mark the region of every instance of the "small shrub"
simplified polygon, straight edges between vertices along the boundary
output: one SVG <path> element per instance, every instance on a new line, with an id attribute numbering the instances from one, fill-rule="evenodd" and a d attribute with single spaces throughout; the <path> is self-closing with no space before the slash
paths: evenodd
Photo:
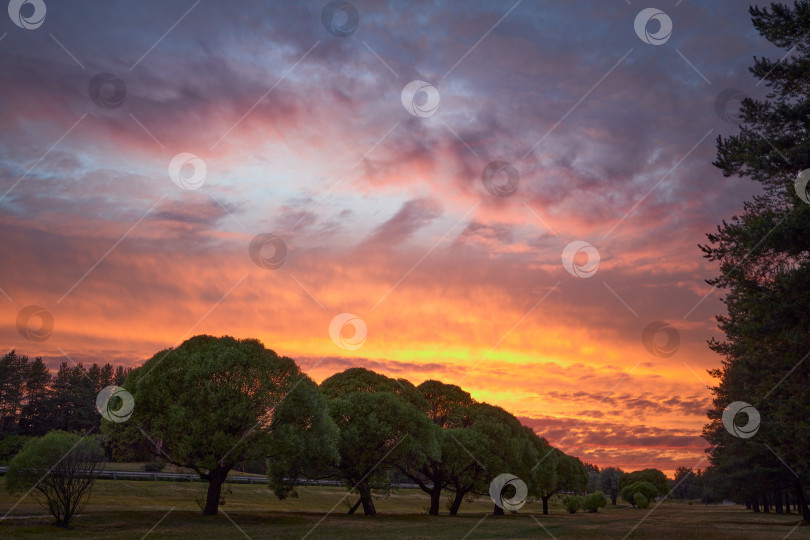
<path id="1" fill-rule="evenodd" d="M 163 470 L 165 466 L 165 463 L 155 460 L 147 463 L 142 466 L 143 470 L 147 472 L 159 472 Z"/>
<path id="2" fill-rule="evenodd" d="M 621 495 L 623 499 L 632 505 L 635 505 L 635 493 L 642 493 L 648 501 L 653 499 L 658 495 L 658 491 L 656 487 L 650 483 L 641 481 L 643 482 L 636 482 L 623 488 L 621 492 Z"/>
<path id="3" fill-rule="evenodd" d="M 649 504 L 648 498 L 644 496 L 644 494 L 640 492 L 635 492 L 634 498 L 635 506 L 640 509 L 644 509 L 648 508 Z"/>
<path id="4" fill-rule="evenodd" d="M 620 491 L 621 498 L 632 505 L 636 505 L 633 499 L 633 496 L 635 493 L 630 486 L 626 486 Z"/>
<path id="5" fill-rule="evenodd" d="M 585 497 L 582 504 L 582 509 L 588 512 L 593 513 L 598 512 L 598 508 L 604 508 L 607 504 L 607 497 L 600 490 Z"/>
<path id="6" fill-rule="evenodd" d="M 576 513 L 582 506 L 582 499 L 577 496 L 570 496 L 565 499 L 564 503 L 566 510 L 571 514 Z"/>

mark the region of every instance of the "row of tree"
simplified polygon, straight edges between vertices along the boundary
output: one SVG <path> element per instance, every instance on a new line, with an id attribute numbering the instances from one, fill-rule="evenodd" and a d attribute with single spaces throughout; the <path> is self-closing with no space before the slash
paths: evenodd
<path id="1" fill-rule="evenodd" d="M 719 264 L 720 274 L 707 283 L 724 291 L 727 314 L 717 318 L 724 339 L 710 341 L 710 348 L 722 356 L 722 367 L 709 372 L 719 380 L 703 435 L 710 445 L 708 452 L 710 466 L 703 477 L 712 497 L 731 497 L 757 511 L 773 506 L 778 513 L 789 503 L 797 504 L 805 521 L 810 521 L 806 492 L 810 483 L 810 365 L 810 201 L 807 183 L 799 173 L 810 166 L 810 1 L 802 0 L 789 5 L 771 4 L 770 8 L 749 8 L 753 25 L 763 37 L 786 53 L 777 59 L 755 58 L 750 72 L 770 89 L 765 99 L 746 98 L 741 104 L 739 134 L 727 137 L 718 137 L 716 166 L 727 176 L 748 177 L 762 185 L 762 193 L 746 203 L 741 214 L 721 224 L 702 249 L 706 258 Z M 762 418 L 757 430 L 742 437 L 723 426 L 723 414 L 730 403 L 740 401 L 752 405 Z M 746 425 L 748 418 L 741 412 L 734 425 Z"/>
<path id="2" fill-rule="evenodd" d="M 439 514 L 442 496 L 449 494 L 448 512 L 454 516 L 464 501 L 489 494 L 490 481 L 503 471 L 515 474 L 527 484 L 529 497 L 542 501 L 542 512 L 548 514 L 550 498 L 563 493 L 567 509 L 595 511 L 604 505 L 602 492 L 616 505 L 619 496 L 632 505 L 644 507 L 657 496 L 670 493 L 671 482 L 660 469 L 648 469 L 626 473 L 615 467 L 599 468 L 559 451 L 501 407 L 476 401 L 460 387 L 429 379 L 417 386 L 404 379 L 396 379 L 362 368 L 351 368 L 330 377 L 317 386 L 292 360 L 265 348 L 258 340 L 203 336 L 191 338 L 176 348 L 160 351 L 140 367 L 128 372 L 121 384 L 135 398 L 135 411 L 126 422 L 103 421 L 101 430 L 108 455 L 119 460 L 155 458 L 197 471 L 209 484 L 204 514 L 216 514 L 222 499 L 222 486 L 229 472 L 240 463 L 263 461 L 272 488 L 280 499 L 295 493 L 299 479 L 340 479 L 358 498 L 348 511 L 352 513 L 362 506 L 365 515 L 375 515 L 374 497 L 389 494 L 396 481 L 413 482 L 429 496 L 429 514 Z M 36 439 L 12 460 L 8 487 L 23 490 L 51 466 L 39 457 L 50 446 Z M 686 474 L 702 479 L 702 474 L 679 468 L 672 494 L 685 497 L 695 496 Z M 78 458 L 64 462 L 75 468 L 97 466 L 87 463 L 88 456 L 97 458 L 92 435 Z M 53 456 L 76 444 L 62 431 L 53 431 Z M 58 520 L 69 519 L 83 503 L 74 497 L 69 504 L 61 505 Z M 110 366 L 89 371 L 105 374 L 96 381 L 99 386 L 116 381 Z M 85 483 L 74 493 L 86 502 L 90 487 Z M 82 370 L 63 366 L 58 373 L 79 376 Z M 86 478 L 72 470 L 69 475 L 76 480 Z M 93 404 L 95 396 L 89 393 L 82 399 Z M 79 429 L 87 435 L 91 429 L 85 426 Z M 580 498 L 586 492 L 597 496 Z"/>
<path id="3" fill-rule="evenodd" d="M 121 366 L 115 367 L 108 363 L 103 365 L 93 364 L 87 369 L 80 363 L 72 366 L 62 362 L 55 375 L 51 373 L 40 357 L 30 360 L 28 356 L 18 354 L 14 349 L 0 358 L 0 440 L 12 434 L 38 436 L 53 430 L 78 431 L 87 431 L 100 426 L 100 417 L 94 406 L 98 392 L 106 386 L 123 384 L 129 370 Z"/>
<path id="4" fill-rule="evenodd" d="M 267 458 L 267 475 L 276 494 L 282 498 L 294 493 L 298 478 L 339 478 L 359 497 L 351 512 L 362 506 L 365 515 L 376 514 L 373 496 L 390 492 L 392 472 L 413 482 L 430 496 L 429 514 L 439 514 L 442 493 L 452 493 L 449 512 L 455 515 L 465 498 L 487 494 L 493 476 L 509 471 L 528 483 L 530 495 L 542 500 L 546 514 L 550 497 L 562 491 L 585 492 L 589 475 L 582 461 L 555 448 L 502 408 L 474 401 L 462 388 L 430 380 L 416 386 L 404 379 L 395 379 L 361 368 L 352 368 L 328 378 L 318 386 L 288 357 L 280 357 L 256 340 L 195 336 L 174 349 L 162 351 L 131 372 L 122 386 L 134 396 L 136 408 L 127 423 L 103 422 L 102 431 L 115 459 L 129 459 L 145 450 L 177 466 L 192 468 L 210 483 L 204 513 L 217 514 L 222 485 L 229 471 L 239 463 Z"/>

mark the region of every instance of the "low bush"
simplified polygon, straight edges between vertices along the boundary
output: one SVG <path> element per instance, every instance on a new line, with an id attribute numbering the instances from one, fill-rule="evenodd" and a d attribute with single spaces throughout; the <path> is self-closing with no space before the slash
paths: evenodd
<path id="1" fill-rule="evenodd" d="M 624 487 L 621 492 L 621 495 L 623 499 L 632 505 L 635 505 L 635 493 L 641 493 L 648 501 L 653 499 L 659 494 L 657 489 L 652 483 L 641 481 L 643 482 L 636 482 Z"/>
<path id="2" fill-rule="evenodd" d="M 165 463 L 155 460 L 146 463 L 142 466 L 143 470 L 147 472 L 159 472 L 163 470 L 165 466 Z"/>
<path id="3" fill-rule="evenodd" d="M 598 508 L 604 508 L 607 504 L 607 498 L 602 491 L 598 491 L 585 497 L 582 503 L 582 509 L 588 512 L 593 513 L 598 512 Z"/>

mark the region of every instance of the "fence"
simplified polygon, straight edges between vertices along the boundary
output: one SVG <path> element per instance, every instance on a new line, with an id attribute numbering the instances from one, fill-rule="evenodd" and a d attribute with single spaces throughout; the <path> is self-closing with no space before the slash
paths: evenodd
<path id="1" fill-rule="evenodd" d="M 198 474 L 194 473 L 171 473 L 155 472 L 133 471 L 120 471 L 105 470 L 97 472 L 98 478 L 103 478 L 116 480 L 127 479 L 133 480 L 172 481 L 186 481 L 193 482 L 202 480 Z M 234 483 L 259 484 L 267 484 L 268 480 L 265 476 L 251 476 L 229 475 L 225 482 Z M 326 480 L 298 479 L 295 484 L 303 486 L 344 486 L 343 482 L 336 480 Z M 396 484 L 395 487 L 402 488 L 418 488 L 416 484 L 404 484 Z M 0 475 L 4 475 L 7 470 L 7 466 L 0 466 Z"/>

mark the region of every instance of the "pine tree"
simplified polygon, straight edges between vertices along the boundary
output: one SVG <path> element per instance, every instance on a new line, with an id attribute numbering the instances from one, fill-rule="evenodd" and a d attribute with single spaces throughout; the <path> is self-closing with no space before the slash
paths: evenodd
<path id="1" fill-rule="evenodd" d="M 20 430 L 22 434 L 39 436 L 48 432 L 52 427 L 50 423 L 51 419 L 47 409 L 47 404 L 50 397 L 50 389 L 51 375 L 41 358 L 37 357 L 30 366 L 26 382 L 26 402 L 21 411 Z"/>
<path id="2" fill-rule="evenodd" d="M 714 390 L 714 402 L 703 436 L 711 443 L 709 477 L 716 486 L 745 499 L 756 511 L 761 503 L 766 510 L 773 495 L 791 483 L 805 520 L 810 521 L 804 490 L 810 481 L 810 424 L 802 413 L 810 409 L 810 335 L 810 205 L 799 198 L 793 185 L 798 172 L 810 167 L 810 6 L 807 0 L 789 6 L 774 4 L 765 9 L 754 7 L 749 9 L 755 29 L 770 42 L 788 52 L 784 61 L 756 57 L 750 71 L 758 79 L 763 80 L 770 90 L 765 100 L 746 99 L 742 102 L 739 134 L 717 140 L 717 158 L 714 164 L 727 176 L 748 177 L 762 185 L 763 193 L 745 204 L 742 214 L 719 226 L 717 233 L 708 235 L 709 245 L 701 247 L 707 259 L 719 263 L 721 274 L 707 283 L 724 290 L 728 314 L 717 318 L 724 340 L 710 342 L 710 347 L 723 357 L 721 368 L 709 372 L 721 381 Z M 722 411 L 734 400 L 753 404 L 762 415 L 762 424 L 754 438 L 734 438 L 721 424 Z"/>
<path id="3" fill-rule="evenodd" d="M 23 404 L 29 357 L 17 355 L 16 351 L 12 350 L 0 359 L 0 436 L 10 433 L 15 433 L 18 429 L 19 414 Z"/>

